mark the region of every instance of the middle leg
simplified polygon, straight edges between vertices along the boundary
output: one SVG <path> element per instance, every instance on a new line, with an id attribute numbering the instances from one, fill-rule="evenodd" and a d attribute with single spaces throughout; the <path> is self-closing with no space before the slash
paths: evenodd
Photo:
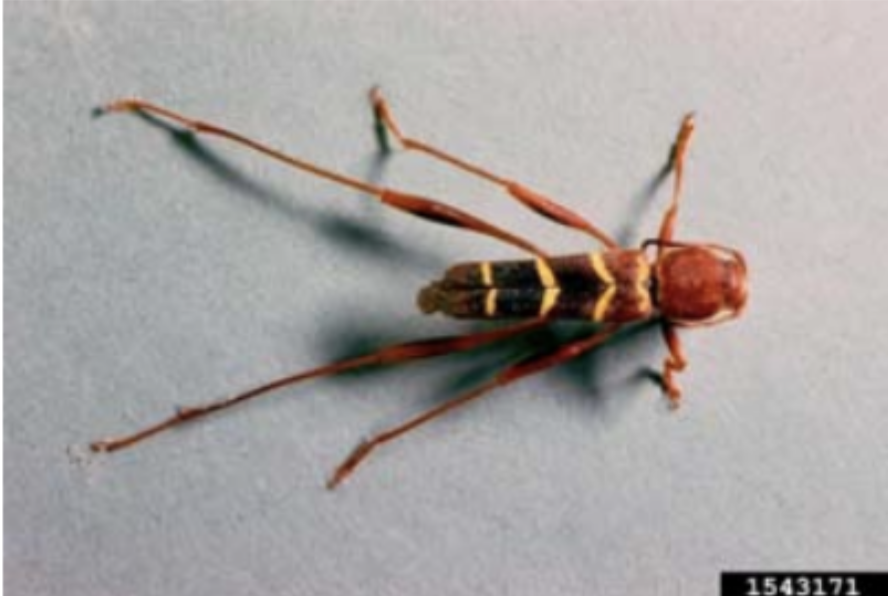
<path id="1" fill-rule="evenodd" d="M 386 130 L 394 136 L 405 149 L 418 151 L 499 186 L 515 199 L 537 213 L 559 224 L 582 231 L 592 236 L 607 248 L 618 248 L 618 243 L 597 227 L 575 212 L 549 198 L 518 183 L 494 174 L 485 169 L 454 156 L 424 142 L 409 137 L 404 134 L 394 117 L 391 108 L 379 89 L 375 87 L 371 92 L 371 100 L 377 122 L 383 132 Z"/>

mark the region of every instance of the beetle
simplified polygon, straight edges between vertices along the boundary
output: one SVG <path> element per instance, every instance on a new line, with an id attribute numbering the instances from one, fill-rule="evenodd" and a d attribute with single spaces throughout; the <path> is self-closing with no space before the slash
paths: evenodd
<path id="1" fill-rule="evenodd" d="M 527 259 L 503 261 L 474 261 L 458 263 L 418 293 L 417 302 L 421 312 L 474 320 L 511 320 L 510 324 L 484 331 L 402 343 L 277 379 L 229 398 L 201 405 L 181 408 L 163 421 L 126 436 L 92 442 L 90 446 L 94 452 L 110 452 L 130 447 L 157 433 L 296 383 L 364 367 L 398 363 L 466 351 L 520 336 L 559 320 L 577 320 L 595 323 L 588 335 L 518 361 L 478 387 L 360 443 L 332 474 L 326 485 L 333 490 L 377 448 L 496 389 L 578 357 L 607 341 L 620 329 L 637 322 L 658 320 L 669 353 L 663 363 L 662 384 L 670 403 L 677 408 L 681 393 L 674 376 L 688 365 L 676 329 L 713 325 L 740 316 L 747 302 L 747 268 L 742 252 L 715 243 L 678 241 L 673 238 L 683 186 L 685 161 L 695 125 L 693 113 L 684 117 L 672 147 L 668 167 L 673 175 L 672 195 L 661 221 L 658 235 L 635 248 L 623 247 L 581 215 L 540 193 L 404 134 L 378 87 L 369 94 L 384 150 L 391 135 L 406 150 L 421 153 L 500 187 L 510 197 L 549 220 L 585 233 L 602 246 L 600 250 L 565 256 L 551 256 L 522 237 L 464 211 L 432 199 L 370 184 L 284 153 L 218 125 L 190 118 L 156 104 L 132 97 L 107 104 L 103 112 L 138 112 L 182 125 L 193 133 L 220 137 L 299 169 L 372 197 L 391 208 L 441 224 L 453 226 L 501 240 L 529 254 Z"/>

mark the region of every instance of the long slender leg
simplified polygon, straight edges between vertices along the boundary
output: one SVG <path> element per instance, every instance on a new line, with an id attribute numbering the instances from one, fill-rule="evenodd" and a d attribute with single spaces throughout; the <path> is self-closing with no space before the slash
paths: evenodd
<path id="1" fill-rule="evenodd" d="M 683 371 L 687 366 L 688 363 L 683 351 L 680 340 L 675 327 L 665 322 L 662 327 L 664 337 L 670 354 L 665 358 L 663 366 L 663 385 L 672 407 L 676 408 L 680 405 L 681 391 L 674 379 L 674 373 Z"/>
<path id="2" fill-rule="evenodd" d="M 396 427 L 383 432 L 368 440 L 361 443 L 336 470 L 328 482 L 328 488 L 334 489 L 354 471 L 377 447 L 390 442 L 436 418 L 478 399 L 493 390 L 560 364 L 577 357 L 608 340 L 618 329 L 619 325 L 612 325 L 591 336 L 562 346 L 550 353 L 534 356 L 505 369 L 490 381 L 463 395 L 425 412 Z"/>
<path id="3" fill-rule="evenodd" d="M 526 240 L 454 207 L 426 198 L 376 186 L 321 167 L 307 161 L 290 156 L 237 133 L 213 124 L 189 118 L 166 108 L 140 99 L 129 98 L 113 102 L 105 107 L 106 112 L 138 111 L 162 117 L 178 123 L 196 133 L 221 137 L 256 151 L 293 167 L 372 196 L 388 206 L 428 220 L 465 229 L 501 240 L 538 256 L 547 256 L 544 252 Z"/>
<path id="4" fill-rule="evenodd" d="M 158 433 L 269 393 L 277 389 L 311 379 L 328 376 L 363 367 L 398 363 L 475 349 L 484 345 L 509 338 L 543 326 L 548 321 L 532 320 L 513 325 L 479 333 L 430 339 L 393 345 L 363 356 L 344 360 L 278 379 L 229 398 L 203 405 L 181 408 L 168 418 L 156 424 L 122 437 L 93 442 L 90 447 L 95 452 L 110 452 L 132 446 Z"/>
<path id="5" fill-rule="evenodd" d="M 530 209 L 545 217 L 558 223 L 587 233 L 603 244 L 606 248 L 617 248 L 618 244 L 604 232 L 573 211 L 542 195 L 515 182 L 494 174 L 480 167 L 445 152 L 423 142 L 404 135 L 393 115 L 390 106 L 377 86 L 371 92 L 371 100 L 376 117 L 383 131 L 388 130 L 406 150 L 413 150 L 424 153 L 443 162 L 502 187 L 507 193 Z"/>
<path id="6" fill-rule="evenodd" d="M 673 191 L 669 206 L 664 214 L 660 229 L 659 240 L 664 243 L 670 241 L 673 236 L 681 193 L 683 188 L 684 165 L 687 152 L 695 126 L 693 113 L 685 116 L 683 120 L 672 149 L 672 166 L 674 173 L 674 182 Z M 659 250 L 662 250 L 662 243 Z"/>

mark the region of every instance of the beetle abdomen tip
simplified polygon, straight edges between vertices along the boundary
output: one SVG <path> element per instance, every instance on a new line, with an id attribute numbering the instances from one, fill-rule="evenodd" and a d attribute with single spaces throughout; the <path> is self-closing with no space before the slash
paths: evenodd
<path id="1" fill-rule="evenodd" d="M 421 312 L 425 314 L 432 314 L 441 310 L 441 306 L 442 294 L 440 286 L 440 282 L 434 282 L 421 290 L 417 297 L 417 304 Z"/>

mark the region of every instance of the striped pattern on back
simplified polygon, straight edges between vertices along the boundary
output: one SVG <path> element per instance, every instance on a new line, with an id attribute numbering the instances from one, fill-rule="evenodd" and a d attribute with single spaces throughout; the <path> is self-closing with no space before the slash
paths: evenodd
<path id="1" fill-rule="evenodd" d="M 418 301 L 420 307 L 425 313 L 439 312 L 458 318 L 488 319 L 495 318 L 527 318 L 582 319 L 600 322 L 621 322 L 646 318 L 651 315 L 650 267 L 640 250 L 614 250 L 610 251 L 531 260 L 466 262 L 451 267 L 442 279 L 421 290 Z"/>

